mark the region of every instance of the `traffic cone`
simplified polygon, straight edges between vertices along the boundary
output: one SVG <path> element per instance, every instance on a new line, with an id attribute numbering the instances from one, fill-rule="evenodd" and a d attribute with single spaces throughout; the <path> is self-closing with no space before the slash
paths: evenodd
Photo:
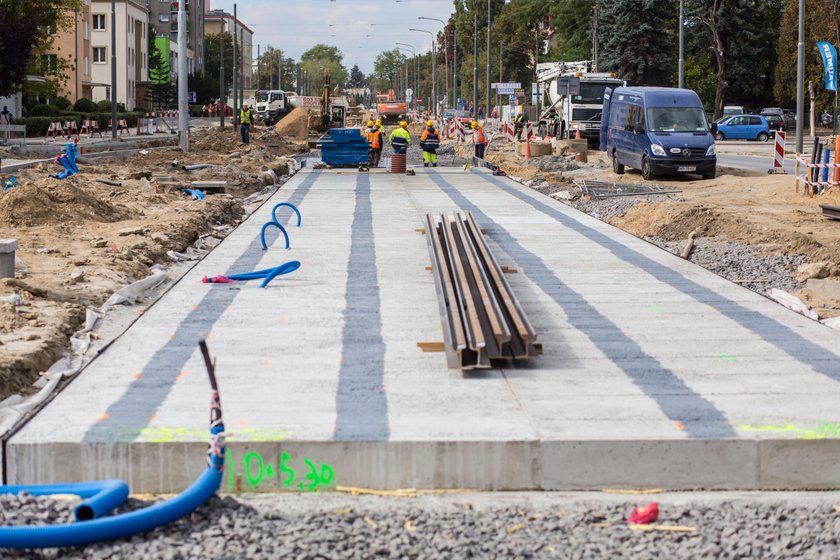
<path id="1" fill-rule="evenodd" d="M 580 131 L 579 127 L 577 130 L 576 128 L 575 140 L 580 140 L 581 138 Z"/>
<path id="2" fill-rule="evenodd" d="M 526 137 L 526 139 L 524 151 L 524 158 L 526 161 L 531 159 L 531 155 L 530 142 L 529 138 Z"/>

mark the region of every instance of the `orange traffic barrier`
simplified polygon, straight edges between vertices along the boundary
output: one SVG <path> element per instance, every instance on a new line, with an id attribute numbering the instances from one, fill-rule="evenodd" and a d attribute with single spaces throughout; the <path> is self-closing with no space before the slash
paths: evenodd
<path id="1" fill-rule="evenodd" d="M 579 127 L 577 130 L 576 128 L 575 140 L 580 140 L 581 138 L 580 131 Z"/>

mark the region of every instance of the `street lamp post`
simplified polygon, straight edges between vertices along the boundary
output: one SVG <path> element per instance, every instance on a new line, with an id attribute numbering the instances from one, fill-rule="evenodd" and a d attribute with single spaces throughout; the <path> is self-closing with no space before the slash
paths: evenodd
<path id="1" fill-rule="evenodd" d="M 417 58 L 415 49 L 412 45 L 399 42 L 394 43 L 411 49 L 413 60 L 414 82 L 414 92 L 413 97 L 415 110 L 417 106 L 417 98 L 419 94 L 419 71 Z"/>
<path id="2" fill-rule="evenodd" d="M 805 63 L 804 42 L 805 36 L 804 13 L 804 0 L 799 0 L 798 13 L 798 37 L 797 66 L 796 125 L 796 152 L 800 154 L 803 150 L 803 134 L 804 112 L 804 85 Z"/>
<path id="3" fill-rule="evenodd" d="M 484 115 L 486 121 L 490 116 L 490 67 L 491 53 L 490 49 L 491 45 L 491 0 L 487 0 L 487 29 L 486 62 L 486 73 L 485 96 L 485 111 Z"/>
<path id="4" fill-rule="evenodd" d="M 224 55 L 224 15 L 220 13 L 220 33 L 219 37 L 220 49 L 219 92 L 219 108 L 220 128 L 224 130 L 224 118 L 225 120 L 224 109 L 225 101 L 224 101 L 226 90 L 224 76 L 225 78 Z"/>
<path id="5" fill-rule="evenodd" d="M 474 60 L 473 77 L 473 119 L 477 119 L 477 109 L 478 93 L 477 82 L 478 78 L 477 61 L 477 57 L 478 53 L 477 48 L 477 11 L 474 11 L 474 47 L 473 56 Z"/>
<path id="6" fill-rule="evenodd" d="M 110 91 L 111 97 L 112 121 L 112 138 L 117 139 L 117 79 L 116 56 L 116 13 L 115 0 L 112 0 L 111 5 L 111 67 L 111 87 Z"/>
<path id="7" fill-rule="evenodd" d="M 429 34 L 432 38 L 432 57 L 431 64 L 432 86 L 432 115 L 437 116 L 437 100 L 436 77 L 436 73 L 435 69 L 436 63 L 436 59 L 435 34 L 430 31 L 412 28 L 410 30 Z"/>
<path id="8" fill-rule="evenodd" d="M 449 76 L 448 53 L 448 45 L 447 36 L 445 30 L 446 23 L 441 19 L 419 16 L 418 19 L 423 20 L 430 20 L 440 22 L 444 26 L 443 39 L 444 37 L 445 59 L 445 63 L 444 86 L 446 101 L 448 104 L 449 100 L 448 96 L 449 94 L 449 86 L 448 88 L 449 81 L 448 74 Z"/>
<path id="9" fill-rule="evenodd" d="M 397 46 L 397 49 L 409 53 L 411 53 L 413 57 L 411 65 L 415 80 L 415 82 L 417 78 L 416 69 L 416 57 L 414 54 L 413 48 L 409 45 L 402 43 L 395 43 L 398 45 L 406 45 L 411 48 L 411 52 L 409 49 L 403 47 Z M 412 96 L 412 100 L 414 104 L 414 108 L 416 108 L 416 96 L 417 94 L 415 90 Z M 406 70 L 406 85 L 410 84 Z"/>
<path id="10" fill-rule="evenodd" d="M 679 5 L 679 30 L 678 39 L 679 43 L 678 52 L 678 88 L 684 88 L 684 1 L 680 0 Z"/>
<path id="11" fill-rule="evenodd" d="M 189 151 L 189 115 L 187 93 L 188 89 L 187 50 L 187 38 L 185 0 L 180 0 L 178 11 L 178 44 L 179 48 L 178 69 L 178 122 L 180 146 L 184 152 Z M 114 123 L 116 129 L 116 119 Z"/>

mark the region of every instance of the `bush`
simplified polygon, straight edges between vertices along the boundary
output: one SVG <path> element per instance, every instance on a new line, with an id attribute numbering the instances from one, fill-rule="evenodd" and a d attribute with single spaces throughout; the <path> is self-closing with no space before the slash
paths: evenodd
<path id="1" fill-rule="evenodd" d="M 53 105 L 38 104 L 31 107 L 28 113 L 28 116 L 34 117 L 51 116 L 55 116 L 59 115 L 61 111 L 57 106 Z"/>
<path id="2" fill-rule="evenodd" d="M 111 100 L 102 100 L 96 103 L 96 109 L 92 109 L 101 113 L 111 113 Z M 117 110 L 119 114 L 126 111 L 125 104 L 117 102 Z"/>
<path id="3" fill-rule="evenodd" d="M 73 106 L 74 110 L 81 113 L 91 113 L 97 111 L 97 105 L 90 100 L 85 98 L 79 98 Z"/>
<path id="4" fill-rule="evenodd" d="M 57 97 L 52 104 L 62 111 L 66 110 L 71 106 L 71 102 L 67 98 L 63 97 Z"/>

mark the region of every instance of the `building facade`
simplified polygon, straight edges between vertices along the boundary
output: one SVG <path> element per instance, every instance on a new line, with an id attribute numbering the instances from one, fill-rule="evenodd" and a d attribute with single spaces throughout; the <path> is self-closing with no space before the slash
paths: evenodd
<path id="1" fill-rule="evenodd" d="M 245 62 L 243 66 L 243 79 L 244 89 L 252 89 L 254 80 L 253 71 L 253 31 L 238 19 L 234 19 L 233 15 L 220 10 L 214 10 L 206 13 L 204 17 L 204 34 L 219 34 L 222 27 L 226 33 L 232 33 L 235 29 L 237 45 L 240 40 L 242 41 L 242 57 Z M 239 58 L 237 58 L 237 68 L 240 63 Z"/>
<path id="2" fill-rule="evenodd" d="M 47 71 L 56 64 L 56 59 L 61 58 L 67 65 L 66 79 L 59 94 L 73 102 L 80 98 L 91 98 L 93 86 L 91 72 L 92 51 L 91 38 L 91 0 L 85 0 L 81 4 L 79 10 L 70 14 L 70 25 L 53 36 L 53 42 L 49 50 L 41 54 L 43 58 L 43 69 Z"/>
<path id="3" fill-rule="evenodd" d="M 204 22 L 205 0 L 183 0 L 187 18 L 187 42 L 188 72 L 191 74 L 203 72 L 205 63 L 204 40 L 205 26 Z M 149 23 L 155 30 L 157 37 L 167 37 L 173 44 L 178 42 L 178 14 L 179 4 L 178 0 L 146 0 L 149 13 Z"/>
<path id="4" fill-rule="evenodd" d="M 138 93 L 138 84 L 148 82 L 148 15 L 145 4 L 140 0 L 116 0 L 116 29 L 117 43 L 116 48 L 117 88 L 116 97 L 117 101 L 125 104 L 127 110 L 132 110 L 143 102 Z M 91 66 L 92 100 L 97 101 L 111 99 L 111 0 L 91 0 Z"/>

